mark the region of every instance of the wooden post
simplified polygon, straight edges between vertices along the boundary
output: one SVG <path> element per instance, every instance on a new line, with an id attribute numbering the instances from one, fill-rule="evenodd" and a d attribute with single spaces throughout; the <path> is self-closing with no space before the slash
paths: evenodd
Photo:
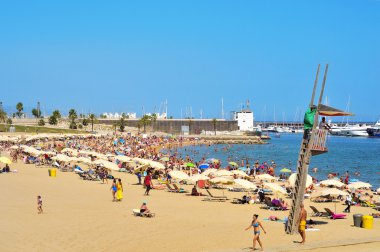
<path id="1" fill-rule="evenodd" d="M 318 66 L 315 80 L 313 89 L 312 96 L 310 103 L 310 108 L 314 103 L 314 101 L 316 89 L 318 81 L 320 68 L 320 64 L 318 64 Z"/>

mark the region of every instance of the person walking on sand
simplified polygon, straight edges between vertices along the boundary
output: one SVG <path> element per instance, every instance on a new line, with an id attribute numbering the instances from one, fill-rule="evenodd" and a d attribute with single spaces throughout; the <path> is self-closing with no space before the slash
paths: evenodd
<path id="1" fill-rule="evenodd" d="M 121 201 L 123 198 L 123 186 L 120 178 L 119 178 L 117 183 L 116 184 L 117 189 L 116 196 L 117 201 Z"/>
<path id="2" fill-rule="evenodd" d="M 42 199 L 40 195 L 38 195 L 37 198 L 37 206 L 38 214 L 42 214 L 43 213 L 42 204 Z"/>
<path id="3" fill-rule="evenodd" d="M 299 219 L 299 232 L 302 238 L 302 241 L 299 243 L 303 245 L 305 243 L 306 235 L 306 231 L 305 233 L 306 227 L 306 225 L 307 213 L 304 207 L 304 203 L 301 203 L 301 209 Z"/>
<path id="4" fill-rule="evenodd" d="M 149 191 L 151 190 L 152 186 L 151 176 L 150 174 L 152 173 L 148 172 L 147 176 L 145 176 L 144 180 L 144 184 L 146 187 L 145 195 L 149 196 Z"/>
<path id="5" fill-rule="evenodd" d="M 113 201 L 116 201 L 116 194 L 117 190 L 116 179 L 113 179 L 113 182 L 110 189 L 112 193 L 113 199 Z"/>
<path id="6" fill-rule="evenodd" d="M 254 214 L 253 217 L 251 224 L 244 230 L 248 230 L 253 227 L 254 231 L 253 242 L 253 246 L 252 251 L 256 250 L 255 249 L 256 244 L 256 240 L 259 244 L 261 248 L 261 250 L 263 250 L 263 246 L 260 239 L 260 226 L 266 235 L 266 232 L 263 227 L 261 223 L 261 222 L 258 221 L 258 215 L 256 214 Z"/>

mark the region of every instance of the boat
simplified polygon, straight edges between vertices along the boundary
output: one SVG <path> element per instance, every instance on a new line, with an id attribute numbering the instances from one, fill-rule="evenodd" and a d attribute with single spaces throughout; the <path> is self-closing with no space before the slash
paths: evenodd
<path id="1" fill-rule="evenodd" d="M 352 125 L 346 124 L 341 130 L 341 135 L 346 136 L 357 136 L 368 137 L 367 128 L 369 127 L 365 124 L 360 124 Z"/>
<path id="2" fill-rule="evenodd" d="M 367 128 L 367 132 L 370 137 L 380 137 L 380 120 L 378 120 L 374 126 L 370 127 Z"/>

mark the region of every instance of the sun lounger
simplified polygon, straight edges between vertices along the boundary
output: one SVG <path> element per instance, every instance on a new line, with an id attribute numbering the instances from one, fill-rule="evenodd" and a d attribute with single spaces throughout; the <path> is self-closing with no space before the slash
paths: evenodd
<path id="1" fill-rule="evenodd" d="M 371 203 L 367 201 L 363 201 L 365 202 L 361 202 L 361 206 L 364 207 L 368 207 L 375 208 L 376 206 L 376 205 Z"/>
<path id="2" fill-rule="evenodd" d="M 140 209 L 132 209 L 133 214 L 134 216 L 143 217 L 155 217 L 155 213 L 142 213 L 141 214 Z"/>
<path id="3" fill-rule="evenodd" d="M 338 214 L 333 212 L 328 208 L 324 208 L 328 215 L 328 217 L 335 220 L 336 219 L 344 219 L 346 216 L 346 214 Z"/>
<path id="4" fill-rule="evenodd" d="M 207 192 L 210 197 L 213 198 L 227 199 L 227 197 L 225 196 L 213 196 L 209 190 L 207 188 L 206 190 Z"/>
<path id="5" fill-rule="evenodd" d="M 208 197 L 204 198 L 204 201 L 208 201 L 221 202 L 226 202 L 224 201 L 228 200 L 226 196 L 213 196 L 210 192 L 210 191 L 206 189 L 207 193 L 208 193 Z"/>
<path id="6" fill-rule="evenodd" d="M 182 188 L 179 188 L 176 184 L 172 184 L 174 188 L 175 192 L 180 193 L 187 193 L 187 191 Z"/>
<path id="7" fill-rule="evenodd" d="M 311 206 L 310 207 L 313 211 L 313 212 L 312 216 L 315 217 L 329 216 L 328 215 L 328 213 L 326 212 L 320 212 L 320 211 L 315 208 L 317 207 Z"/>
<path id="8" fill-rule="evenodd" d="M 168 184 L 166 184 L 167 187 L 169 192 L 175 192 L 177 191 Z"/>

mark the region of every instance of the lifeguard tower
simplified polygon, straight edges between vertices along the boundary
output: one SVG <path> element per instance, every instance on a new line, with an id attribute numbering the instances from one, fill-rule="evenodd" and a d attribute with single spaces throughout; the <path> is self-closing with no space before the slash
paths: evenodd
<path id="1" fill-rule="evenodd" d="M 312 96 L 310 103 L 310 108 L 316 108 L 313 125 L 309 137 L 304 137 L 301 144 L 297 165 L 297 175 L 294 190 L 292 196 L 292 205 L 288 220 L 286 227 L 286 233 L 291 234 L 298 230 L 298 220 L 300 213 L 300 206 L 303 201 L 306 187 L 306 180 L 311 156 L 319 155 L 328 152 L 326 145 L 326 141 L 328 132 L 326 129 L 317 129 L 317 125 L 319 120 L 319 116 L 348 116 L 353 114 L 321 104 L 325 86 L 328 69 L 328 63 L 325 69 L 323 81 L 317 106 L 314 105 L 314 101 L 318 80 L 320 65 L 318 65 Z"/>

